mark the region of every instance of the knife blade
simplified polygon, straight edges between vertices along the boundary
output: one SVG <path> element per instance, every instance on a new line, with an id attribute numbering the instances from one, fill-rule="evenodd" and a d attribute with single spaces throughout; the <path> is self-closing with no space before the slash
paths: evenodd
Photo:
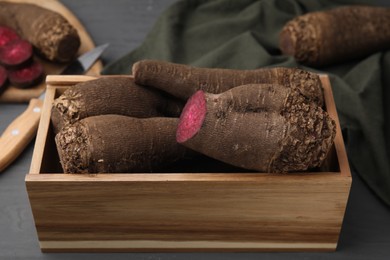
<path id="1" fill-rule="evenodd" d="M 36 134 L 38 127 L 42 106 L 43 108 L 43 102 L 45 95 L 45 91 L 37 98 L 31 99 L 27 108 L 27 109 L 10 124 L 3 133 L 0 138 L 0 173 L 15 160 L 31 141 Z M 63 75 L 77 75 L 84 74 L 95 62 L 102 54 L 109 44 L 103 44 L 83 54 L 67 66 L 60 74 Z"/>

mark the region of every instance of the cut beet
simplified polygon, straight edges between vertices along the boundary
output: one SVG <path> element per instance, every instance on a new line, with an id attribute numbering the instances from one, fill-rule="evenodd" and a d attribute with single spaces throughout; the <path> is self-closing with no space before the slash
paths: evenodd
<path id="1" fill-rule="evenodd" d="M 8 27 L 2 26 L 0 26 L 0 47 L 5 45 L 9 42 L 18 39 L 20 39 L 20 36 L 12 29 Z"/>
<path id="2" fill-rule="evenodd" d="M 205 95 L 203 91 L 199 90 L 191 97 L 190 97 L 182 111 L 180 118 L 179 123 L 176 134 L 176 140 L 178 143 L 182 143 L 193 137 L 197 133 L 201 127 L 203 123 L 207 111 Z"/>
<path id="3" fill-rule="evenodd" d="M 35 61 L 33 61 L 29 66 L 16 70 L 9 70 L 8 72 L 8 76 L 11 84 L 16 87 L 22 88 L 26 88 L 34 85 L 38 83 L 42 80 L 43 76 L 43 68 L 41 64 Z"/>
<path id="4" fill-rule="evenodd" d="M 20 67 L 25 65 L 30 61 L 31 61 L 33 55 L 33 51 L 32 46 L 28 41 L 20 39 L 16 39 L 16 40 L 11 41 L 6 44 L 0 48 L 0 63 L 6 67 L 7 68 L 20 68 Z"/>
<path id="5" fill-rule="evenodd" d="M 7 78 L 8 78 L 6 69 L 2 66 L 0 66 L 0 93 L 2 93 L 2 92 L 5 88 L 7 82 Z"/>

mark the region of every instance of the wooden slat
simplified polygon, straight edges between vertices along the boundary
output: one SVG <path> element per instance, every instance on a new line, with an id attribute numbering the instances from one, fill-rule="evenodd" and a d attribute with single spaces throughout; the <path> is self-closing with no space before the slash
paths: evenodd
<path id="1" fill-rule="evenodd" d="M 46 84 L 52 87 L 62 86 L 66 86 L 68 88 L 73 85 L 83 82 L 95 79 L 98 77 L 94 76 L 74 75 L 60 75 L 62 76 L 54 75 L 48 75 L 46 78 Z"/>
<path id="2" fill-rule="evenodd" d="M 343 138 L 342 136 L 341 127 L 334 99 L 332 90 L 329 79 L 328 75 L 320 75 L 320 78 L 323 85 L 324 91 L 324 96 L 326 108 L 327 111 L 336 124 L 336 130 L 337 128 L 335 139 L 334 141 L 341 175 L 346 176 L 351 176 L 351 173 L 349 165 L 346 151 Z"/>
<path id="3" fill-rule="evenodd" d="M 194 181 L 201 182 L 254 182 L 266 182 L 273 181 L 277 183 L 288 178 L 290 182 L 299 183 L 307 181 L 310 181 L 315 184 L 320 184 L 325 181 L 336 182 L 340 179 L 340 175 L 334 172 L 324 172 L 318 173 L 314 172 L 309 173 L 280 174 L 272 173 L 273 174 L 265 173 L 182 173 L 145 173 L 103 174 L 64 174 L 60 173 L 50 174 L 45 173 L 37 175 L 26 175 L 26 181 L 31 182 L 38 182 L 48 186 L 52 183 L 91 182 L 95 183 L 102 182 L 108 183 L 117 182 L 181 182 L 186 181 L 190 182 Z M 349 178 L 341 178 L 345 180 Z"/>
<path id="4" fill-rule="evenodd" d="M 79 83 L 95 79 L 96 79 L 100 76 L 94 76 L 74 75 L 48 75 L 46 78 L 46 84 L 51 86 L 52 87 L 61 87 L 65 86 L 69 88 L 69 87 Z M 121 76 L 119 77 L 132 79 L 135 78 L 131 75 L 104 75 L 106 76 L 101 76 L 107 78 L 112 77 L 116 77 Z"/>
<path id="5" fill-rule="evenodd" d="M 39 242 L 43 252 L 83 252 L 86 248 L 90 252 L 148 252 L 152 251 L 161 252 L 165 252 L 178 251 L 183 252 L 202 251 L 200 252 L 209 251 L 239 252 L 256 251 L 300 251 L 303 247 L 308 251 L 334 251 L 336 247 L 336 243 L 301 243 L 297 242 L 281 243 L 259 242 L 237 242 L 193 241 L 161 241 L 135 240 L 123 241 L 119 240 L 117 241 L 108 240 L 104 241 L 45 241 Z"/>
<path id="6" fill-rule="evenodd" d="M 50 119 L 52 103 L 54 99 L 56 90 L 53 88 L 47 88 L 44 102 L 39 123 L 37 135 L 35 142 L 34 150 L 31 164 L 29 172 L 31 174 L 39 174 L 40 172 L 44 151 L 50 124 Z"/>

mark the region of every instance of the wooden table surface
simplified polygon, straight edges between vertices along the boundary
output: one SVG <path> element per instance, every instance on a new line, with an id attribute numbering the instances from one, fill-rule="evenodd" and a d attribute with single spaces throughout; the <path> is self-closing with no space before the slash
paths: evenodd
<path id="1" fill-rule="evenodd" d="M 112 260 L 119 259 L 228 259 L 352 259 L 390 259 L 390 209 L 377 199 L 361 180 L 358 176 L 354 175 L 352 188 L 337 251 L 333 253 L 144 253 L 88 254 L 60 254 L 56 253 L 44 254 L 40 252 L 39 246 L 26 191 L 24 180 L 30 166 L 33 147 L 33 142 L 7 170 L 0 174 L 0 259 L 108 259 Z M 62 0 L 63 4 L 69 8 L 81 21 L 97 45 L 110 42 L 110 47 L 102 57 L 103 62 L 107 63 L 114 61 L 138 46 L 144 38 L 161 12 L 175 0 L 115 0 L 111 1 L 99 0 Z M 0 132 L 4 131 L 8 124 L 22 112 L 28 105 L 24 104 L 0 104 Z M 383 4 L 390 5 L 386 0 L 381 0 Z"/>

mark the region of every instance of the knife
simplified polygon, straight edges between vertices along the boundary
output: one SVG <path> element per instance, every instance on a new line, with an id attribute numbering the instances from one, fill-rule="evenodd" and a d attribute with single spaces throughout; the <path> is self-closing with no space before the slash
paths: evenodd
<path id="1" fill-rule="evenodd" d="M 3 133 L 0 138 L 0 172 L 1 172 L 16 159 L 25 148 L 29 144 L 36 134 L 38 127 L 43 102 L 45 95 L 45 91 L 37 98 L 31 99 L 27 108 L 27 109 L 10 124 Z M 69 64 L 60 74 L 63 75 L 80 75 L 85 73 L 95 62 L 101 55 L 108 46 L 108 43 L 97 47 L 83 54 L 77 59 Z"/>

